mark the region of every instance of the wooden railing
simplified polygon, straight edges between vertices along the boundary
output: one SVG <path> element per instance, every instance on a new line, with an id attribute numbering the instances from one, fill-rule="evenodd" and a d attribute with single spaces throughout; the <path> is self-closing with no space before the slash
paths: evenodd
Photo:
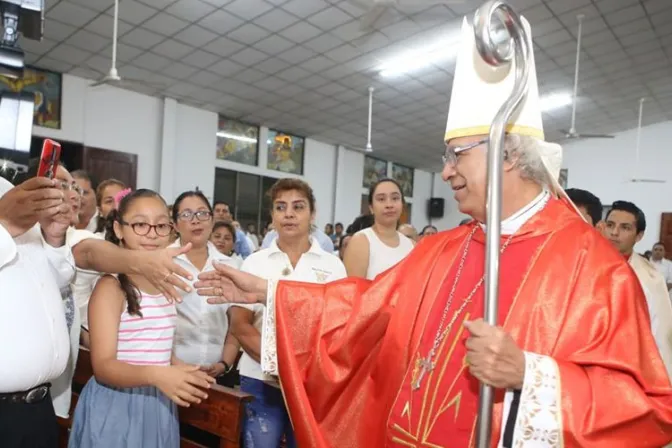
<path id="1" fill-rule="evenodd" d="M 181 448 L 238 448 L 240 444 L 240 437 L 245 407 L 245 403 L 253 399 L 250 395 L 225 387 L 214 385 L 208 392 L 209 398 L 198 405 L 193 405 L 188 408 L 179 408 L 179 415 L 181 438 Z M 73 381 L 73 389 L 70 419 L 59 419 L 60 431 L 60 447 L 66 448 L 72 418 L 80 391 L 93 375 L 89 350 L 80 349 L 78 360 Z"/>

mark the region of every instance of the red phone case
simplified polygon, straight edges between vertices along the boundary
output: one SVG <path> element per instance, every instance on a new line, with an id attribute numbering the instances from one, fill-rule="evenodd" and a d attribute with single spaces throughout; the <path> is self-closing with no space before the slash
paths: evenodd
<path id="1" fill-rule="evenodd" d="M 47 177 L 53 179 L 59 163 L 61 152 L 61 146 L 59 143 L 49 139 L 44 139 L 37 176 Z"/>

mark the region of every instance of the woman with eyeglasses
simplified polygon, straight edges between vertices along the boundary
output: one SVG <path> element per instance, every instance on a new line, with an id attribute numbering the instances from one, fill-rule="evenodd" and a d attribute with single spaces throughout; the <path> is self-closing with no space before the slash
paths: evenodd
<path id="1" fill-rule="evenodd" d="M 229 324 L 227 314 L 230 305 L 211 305 L 193 290 L 184 295 L 182 302 L 177 305 L 178 316 L 174 350 L 176 358 L 185 363 L 198 365 L 211 376 L 216 378 L 221 377 L 232 369 L 238 355 L 240 347 L 236 339 L 228 334 Z M 215 262 L 238 268 L 238 263 L 230 257 L 223 254 L 209 240 L 214 226 L 213 211 L 207 198 L 199 191 L 187 191 L 178 196 L 173 205 L 172 216 L 179 238 L 172 244 L 177 248 L 191 243 L 191 251 L 177 257 L 178 263 L 192 274 L 194 279 L 204 271 L 212 270 Z"/>

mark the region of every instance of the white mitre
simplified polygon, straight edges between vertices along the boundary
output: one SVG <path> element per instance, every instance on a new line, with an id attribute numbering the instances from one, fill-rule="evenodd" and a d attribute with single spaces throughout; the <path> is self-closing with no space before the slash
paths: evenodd
<path id="1" fill-rule="evenodd" d="M 484 61 L 477 50 L 473 28 L 465 16 L 462 27 L 462 34 L 457 58 L 444 141 L 447 142 L 454 138 L 489 134 L 492 122 L 496 114 L 512 93 L 515 80 L 515 61 L 499 67 L 493 67 Z M 506 127 L 506 133 L 532 137 L 538 140 L 536 147 L 540 154 L 549 176 L 548 183 L 553 193 L 558 196 L 567 197 L 558 181 L 562 164 L 562 147 L 558 144 L 545 142 L 537 79 L 535 60 L 532 52 L 529 71 L 527 96 L 512 115 Z M 521 20 L 531 37 L 531 29 L 528 21 L 521 16 Z"/>

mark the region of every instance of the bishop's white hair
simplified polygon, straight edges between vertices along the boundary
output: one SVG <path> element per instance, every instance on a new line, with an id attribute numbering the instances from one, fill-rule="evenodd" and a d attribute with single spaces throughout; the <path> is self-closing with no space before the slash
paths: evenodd
<path id="1" fill-rule="evenodd" d="M 554 184 L 558 179 L 562 162 L 562 149 L 560 145 L 543 141 L 534 137 L 526 136 L 521 136 L 514 134 L 507 134 L 505 140 L 505 160 L 514 162 L 520 173 L 522 178 L 532 181 L 548 189 L 553 190 Z"/>

